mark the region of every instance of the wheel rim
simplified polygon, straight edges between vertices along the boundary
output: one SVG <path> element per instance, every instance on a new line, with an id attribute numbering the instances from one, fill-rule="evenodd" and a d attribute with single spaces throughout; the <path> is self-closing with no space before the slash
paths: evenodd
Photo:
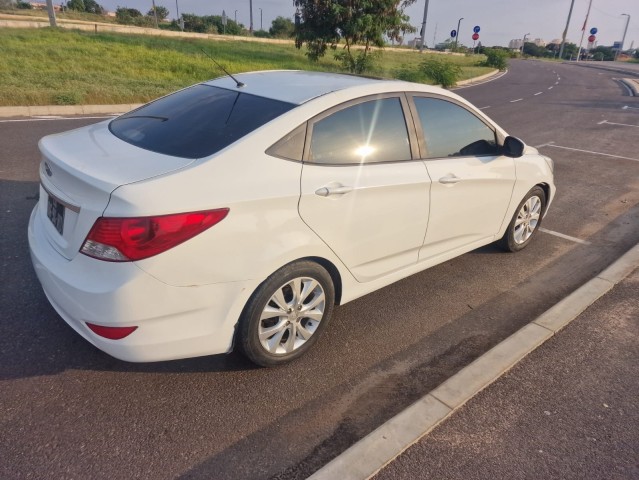
<path id="1" fill-rule="evenodd" d="M 517 216 L 514 227 L 514 240 L 516 244 L 523 244 L 530 238 L 537 227 L 540 218 L 542 202 L 538 196 L 531 196 L 522 206 Z"/>
<path id="2" fill-rule="evenodd" d="M 318 281 L 308 277 L 298 277 L 286 283 L 276 290 L 265 305 L 260 317 L 258 332 L 260 343 L 265 350 L 272 354 L 289 354 L 298 349 L 308 341 L 317 330 L 324 315 L 325 307 L 325 292 L 321 285 Z"/>

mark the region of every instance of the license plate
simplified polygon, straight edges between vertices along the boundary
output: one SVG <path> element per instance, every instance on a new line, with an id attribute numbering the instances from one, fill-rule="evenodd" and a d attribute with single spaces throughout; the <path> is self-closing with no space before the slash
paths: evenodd
<path id="1" fill-rule="evenodd" d="M 62 235 L 63 233 L 65 210 L 64 205 L 59 202 L 55 199 L 49 195 L 48 198 L 48 202 L 47 215 L 50 220 L 55 227 L 58 232 Z"/>

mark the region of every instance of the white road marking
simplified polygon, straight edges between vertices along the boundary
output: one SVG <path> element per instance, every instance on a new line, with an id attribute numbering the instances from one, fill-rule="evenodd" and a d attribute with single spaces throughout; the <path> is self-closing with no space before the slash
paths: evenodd
<path id="1" fill-rule="evenodd" d="M 553 86 L 549 86 L 551 87 L 548 87 L 548 91 L 549 90 L 553 89 Z"/>
<path id="2" fill-rule="evenodd" d="M 555 82 L 555 85 L 558 85 L 559 83 L 559 81 Z"/>
<path id="3" fill-rule="evenodd" d="M 567 150 L 597 155 L 628 160 L 635 161 L 639 162 L 639 159 L 621 156 L 610 154 L 605 153 L 579 149 L 569 147 L 561 146 L 554 144 L 554 142 L 551 142 L 536 148 L 546 147 L 550 147 Z"/>
<path id="4" fill-rule="evenodd" d="M 587 241 L 574 237 L 554 231 L 539 227 L 539 231 L 540 231 L 557 237 L 572 241 L 576 243 L 582 244 L 585 245 L 590 245 L 591 243 Z"/>
<path id="5" fill-rule="evenodd" d="M 631 107 L 626 105 L 627 106 L 621 107 L 622 110 L 633 109 L 638 109 L 639 111 L 639 108 L 635 107 Z"/>
<path id="6" fill-rule="evenodd" d="M 113 114 L 115 115 L 103 116 L 96 116 L 74 117 L 47 117 L 43 118 L 39 117 L 35 117 L 24 119 L 12 119 L 0 120 L 0 123 L 30 122 L 35 121 L 45 121 L 68 120 L 72 120 L 95 119 L 106 119 L 113 118 L 119 114 Z"/>
<path id="7" fill-rule="evenodd" d="M 523 98 L 518 98 L 520 99 L 512 100 L 509 102 L 512 103 L 518 102 L 523 100 Z"/>
<path id="8" fill-rule="evenodd" d="M 490 108 L 492 107 L 490 106 L 484 106 L 486 107 L 481 107 L 478 109 L 483 110 Z"/>
<path id="9" fill-rule="evenodd" d="M 536 96 L 543 94 L 542 93 L 544 92 L 538 92 L 533 95 Z"/>
<path id="10" fill-rule="evenodd" d="M 596 123 L 599 125 L 605 124 L 610 125 L 626 126 L 631 127 L 639 128 L 639 125 L 626 124 L 620 123 L 609 122 L 606 120 Z"/>

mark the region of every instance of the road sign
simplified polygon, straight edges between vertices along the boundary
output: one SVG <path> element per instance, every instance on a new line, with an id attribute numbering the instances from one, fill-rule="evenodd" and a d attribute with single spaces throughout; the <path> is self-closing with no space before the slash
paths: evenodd
<path id="1" fill-rule="evenodd" d="M 597 37 L 593 34 L 588 37 L 588 41 L 591 43 L 595 42 L 596 38 Z"/>
<path id="2" fill-rule="evenodd" d="M 473 28 L 473 32 L 475 33 L 479 33 L 480 31 L 480 26 L 476 26 Z"/>
<path id="3" fill-rule="evenodd" d="M 457 36 L 457 31 L 453 29 L 450 34 L 451 37 L 454 38 Z"/>
<path id="4" fill-rule="evenodd" d="M 472 39 L 475 41 L 479 39 L 479 35 L 478 33 L 474 33 L 472 36 Z"/>
<path id="5" fill-rule="evenodd" d="M 590 29 L 590 34 L 592 35 L 596 35 L 598 31 L 599 30 L 595 27 L 594 27 Z"/>
<path id="6" fill-rule="evenodd" d="M 227 25 L 227 16 L 224 10 L 223 9 L 222 18 L 222 25 L 225 26 Z"/>
<path id="7" fill-rule="evenodd" d="M 622 46 L 622 42 L 621 41 L 617 41 L 613 43 L 613 50 L 620 50 Z"/>

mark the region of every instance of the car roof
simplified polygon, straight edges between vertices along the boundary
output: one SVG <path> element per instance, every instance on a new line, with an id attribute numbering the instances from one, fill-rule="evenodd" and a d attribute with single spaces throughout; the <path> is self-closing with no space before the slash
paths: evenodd
<path id="1" fill-rule="evenodd" d="M 386 90 L 391 91 L 414 90 L 429 90 L 433 88 L 415 88 L 417 84 L 396 80 L 383 80 L 353 75 L 321 72 L 286 70 L 277 70 L 273 71 L 261 71 L 237 74 L 233 76 L 246 85 L 239 88 L 229 76 L 219 77 L 204 84 L 235 90 L 255 95 L 300 105 L 310 100 L 332 92 L 354 88 L 370 86 L 375 86 L 375 90 Z"/>

